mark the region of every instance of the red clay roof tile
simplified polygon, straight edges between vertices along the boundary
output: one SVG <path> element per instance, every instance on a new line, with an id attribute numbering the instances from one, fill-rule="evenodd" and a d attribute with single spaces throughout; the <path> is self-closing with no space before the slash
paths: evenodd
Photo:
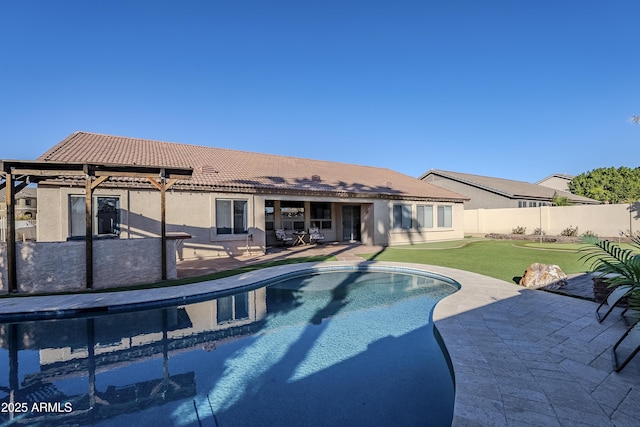
<path id="1" fill-rule="evenodd" d="M 190 167 L 194 170 L 192 179 L 180 184 L 193 188 L 246 191 L 261 191 L 265 192 L 292 191 L 331 193 L 339 195 L 405 197 L 440 200 L 463 201 L 465 197 L 450 191 L 389 169 L 343 163 L 273 155 L 227 149 L 208 147 L 82 132 L 75 132 L 42 155 L 38 160 L 61 162 L 73 162 L 151 166 Z"/>

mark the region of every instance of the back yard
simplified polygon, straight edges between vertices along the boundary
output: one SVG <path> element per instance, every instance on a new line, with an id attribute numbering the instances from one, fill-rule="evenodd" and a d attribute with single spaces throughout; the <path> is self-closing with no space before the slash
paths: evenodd
<path id="1" fill-rule="evenodd" d="M 534 242 L 501 240 L 466 239 L 462 241 L 448 242 L 386 248 L 381 253 L 361 255 L 368 260 L 407 262 L 437 265 L 470 271 L 511 282 L 513 278 L 521 276 L 527 267 L 535 262 L 558 265 L 567 274 L 581 273 L 589 270 L 589 266 L 580 260 L 582 254 L 578 251 L 582 245 L 577 244 L 549 243 L 538 244 Z"/>

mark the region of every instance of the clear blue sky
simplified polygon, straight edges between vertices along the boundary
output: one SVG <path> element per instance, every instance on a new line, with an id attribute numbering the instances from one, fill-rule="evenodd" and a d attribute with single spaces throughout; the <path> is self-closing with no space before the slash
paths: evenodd
<path id="1" fill-rule="evenodd" d="M 76 130 L 387 167 L 416 177 L 432 167 L 534 182 L 553 173 L 576 174 L 603 166 L 640 166 L 640 127 L 630 124 L 631 114 L 640 115 L 640 3 L 636 0 L 592 1 L 554 0 L 478 0 L 216 1 L 105 0 L 79 1 L 4 1 L 0 7 L 0 159 L 32 160 Z"/>

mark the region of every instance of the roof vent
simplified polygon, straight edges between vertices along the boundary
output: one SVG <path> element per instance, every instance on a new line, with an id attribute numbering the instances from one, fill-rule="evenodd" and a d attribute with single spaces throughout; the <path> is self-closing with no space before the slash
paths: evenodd
<path id="1" fill-rule="evenodd" d="M 312 175 L 311 180 L 314 182 L 319 182 L 321 181 L 321 177 L 318 175 Z"/>
<path id="2" fill-rule="evenodd" d="M 384 183 L 384 185 L 385 187 L 390 189 L 393 188 L 393 183 L 390 181 L 388 181 Z"/>

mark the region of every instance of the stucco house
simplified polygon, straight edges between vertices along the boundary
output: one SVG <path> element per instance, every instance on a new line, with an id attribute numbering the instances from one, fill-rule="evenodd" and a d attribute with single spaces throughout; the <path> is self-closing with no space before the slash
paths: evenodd
<path id="1" fill-rule="evenodd" d="M 166 231 L 185 232 L 193 237 L 182 244 L 178 256 L 185 259 L 235 255 L 248 252 L 260 253 L 276 243 L 274 230 L 282 228 L 289 232 L 317 227 L 325 237 L 324 242 L 356 241 L 369 245 L 391 245 L 463 238 L 463 203 L 467 198 L 452 191 L 388 169 L 350 164 L 124 137 L 82 132 L 76 132 L 48 150 L 37 160 L 56 162 L 80 162 L 194 168 L 191 180 L 178 180 L 166 195 Z M 159 195 L 147 180 L 123 177 L 111 177 L 97 188 L 94 194 L 94 234 L 108 234 L 124 240 L 160 234 Z M 61 241 L 85 234 L 85 215 L 84 184 L 77 179 L 61 177 L 38 182 L 38 242 Z"/>
<path id="2" fill-rule="evenodd" d="M 15 196 L 15 214 L 17 219 L 24 220 L 36 219 L 37 209 L 37 189 L 33 187 L 27 187 L 18 192 Z M 0 218 L 6 218 L 7 215 L 6 210 L 6 192 L 0 190 Z"/>
<path id="3" fill-rule="evenodd" d="M 564 174 L 553 174 L 544 178 L 535 184 L 555 189 L 560 191 L 569 192 L 569 184 L 574 177 L 570 175 Z"/>
<path id="4" fill-rule="evenodd" d="M 575 205 L 590 205 L 601 204 L 601 202 L 588 198 L 575 195 L 571 193 L 541 185 L 520 181 L 456 172 L 432 169 L 418 178 L 423 181 L 463 195 L 469 199 L 465 203 L 465 209 L 523 208 L 545 206 L 551 206 L 554 196 L 566 197 Z"/>
<path id="5" fill-rule="evenodd" d="M 16 221 L 16 235 L 19 240 L 34 240 L 36 236 L 37 197 L 37 189 L 34 187 L 26 187 L 15 194 L 15 202 L 14 209 Z M 7 214 L 6 191 L 0 191 L 0 242 L 5 242 L 7 234 Z"/>

